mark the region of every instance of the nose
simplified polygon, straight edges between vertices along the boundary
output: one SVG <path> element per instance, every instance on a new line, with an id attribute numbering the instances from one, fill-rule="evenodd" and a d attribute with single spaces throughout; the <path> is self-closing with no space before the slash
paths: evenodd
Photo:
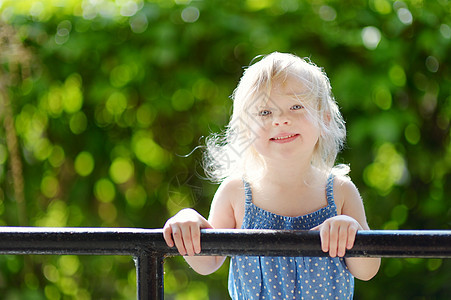
<path id="1" fill-rule="evenodd" d="M 284 114 L 280 114 L 282 115 L 276 116 L 273 120 L 273 126 L 290 125 L 291 125 L 291 120 Z"/>

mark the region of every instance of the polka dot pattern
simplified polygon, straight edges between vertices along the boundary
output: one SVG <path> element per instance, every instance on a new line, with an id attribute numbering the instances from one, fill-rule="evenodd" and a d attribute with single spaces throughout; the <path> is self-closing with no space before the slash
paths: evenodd
<path id="1" fill-rule="evenodd" d="M 258 256 L 235 256 L 231 258 L 229 274 L 229 292 L 232 299 L 240 300 L 247 299 L 353 299 L 354 279 L 347 267 L 343 258 L 317 257 L 280 257 Z M 308 230 L 320 224 L 329 218 L 337 215 L 333 194 L 333 182 L 334 178 L 331 174 L 328 180 L 326 190 L 328 205 L 312 213 L 297 217 L 289 217 L 277 215 L 256 206 L 252 203 L 252 192 L 249 184 L 245 182 L 245 214 L 242 229 L 277 229 Z"/>

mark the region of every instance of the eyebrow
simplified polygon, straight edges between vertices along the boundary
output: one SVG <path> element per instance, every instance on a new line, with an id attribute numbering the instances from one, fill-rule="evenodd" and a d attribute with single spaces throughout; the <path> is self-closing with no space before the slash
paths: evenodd
<path id="1" fill-rule="evenodd" d="M 263 109 L 277 109 L 277 106 L 271 106 L 266 105 L 262 106 L 256 106 L 257 111 L 258 110 Z"/>
<path id="2" fill-rule="evenodd" d="M 303 98 L 308 94 L 306 93 L 286 93 L 285 96 L 287 96 L 299 99 L 299 98 Z"/>

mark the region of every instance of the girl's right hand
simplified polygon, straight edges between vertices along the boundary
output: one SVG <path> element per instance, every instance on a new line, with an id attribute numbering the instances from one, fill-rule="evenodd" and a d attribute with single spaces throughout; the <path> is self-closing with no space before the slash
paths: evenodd
<path id="1" fill-rule="evenodd" d="M 208 228 L 212 228 L 209 222 L 196 211 L 192 209 L 183 209 L 170 219 L 168 219 L 163 228 L 163 235 L 166 242 L 169 247 L 173 247 L 176 246 L 180 254 L 183 256 L 189 255 L 190 256 L 200 253 L 201 249 L 200 236 L 200 229 Z"/>

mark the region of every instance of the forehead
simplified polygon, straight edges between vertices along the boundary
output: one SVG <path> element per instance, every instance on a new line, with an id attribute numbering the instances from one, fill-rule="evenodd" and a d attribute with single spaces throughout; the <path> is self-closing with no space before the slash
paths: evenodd
<path id="1" fill-rule="evenodd" d="M 278 95 L 288 95 L 286 96 L 295 95 L 301 95 L 306 94 L 307 90 L 307 88 L 301 79 L 296 77 L 292 75 L 287 77 L 285 80 L 278 80 L 273 83 L 271 90 L 271 94 Z"/>
<path id="2" fill-rule="evenodd" d="M 283 80 L 279 80 L 272 82 L 270 89 L 266 91 L 261 91 L 255 95 L 253 103 L 250 104 L 253 106 L 259 107 L 264 106 L 277 106 L 283 103 L 280 102 L 298 103 L 307 101 L 308 90 L 301 80 L 295 77 L 291 76 Z"/>

